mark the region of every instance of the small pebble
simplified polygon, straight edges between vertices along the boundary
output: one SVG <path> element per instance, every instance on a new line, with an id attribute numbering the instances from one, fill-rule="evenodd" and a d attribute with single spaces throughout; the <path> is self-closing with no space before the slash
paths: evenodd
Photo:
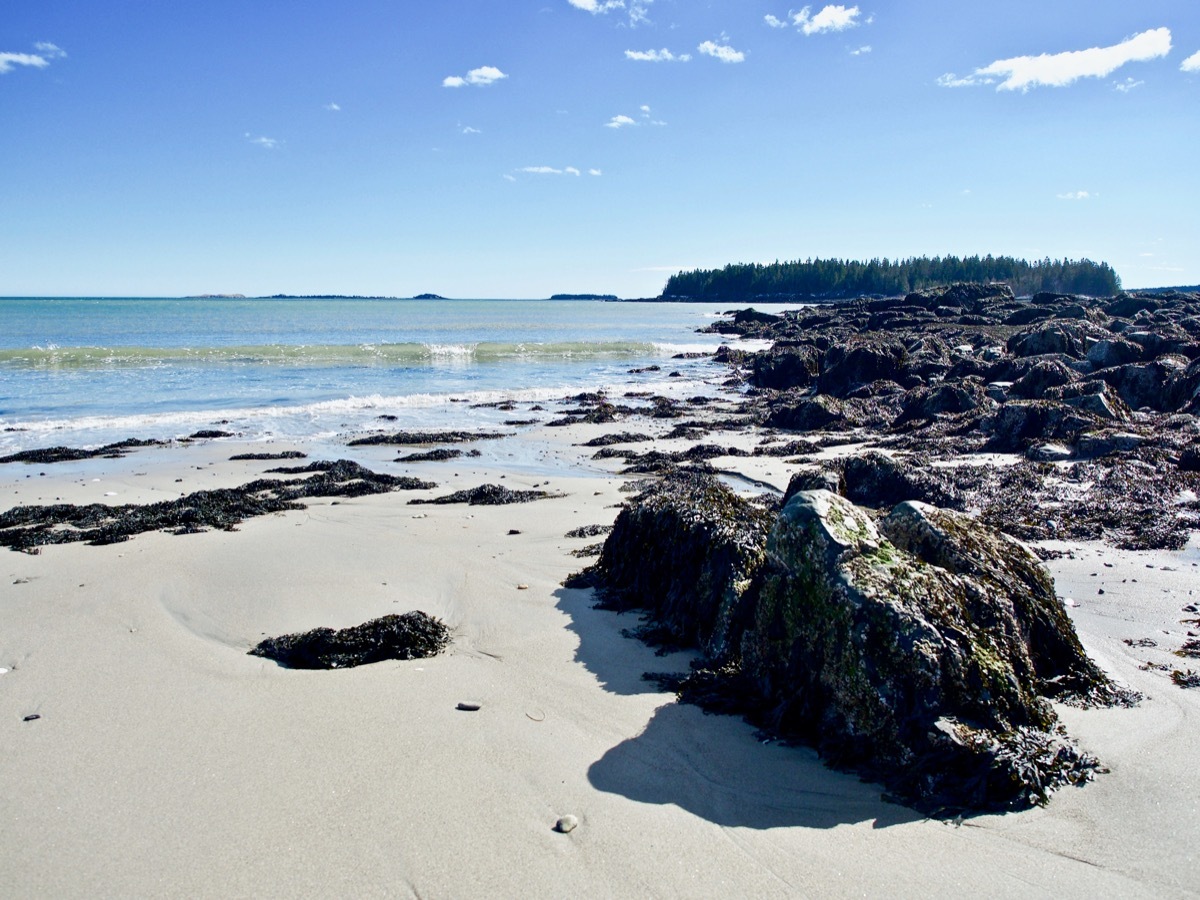
<path id="1" fill-rule="evenodd" d="M 37 720 L 41 718 L 40 714 L 31 714 L 24 716 L 23 721 L 28 722 Z"/>
<path id="2" fill-rule="evenodd" d="M 481 707 L 482 703 L 471 701 L 462 701 L 457 704 L 456 709 L 462 711 L 478 711 Z"/>
<path id="3" fill-rule="evenodd" d="M 569 814 L 563 816 L 558 819 L 555 826 L 555 830 L 560 833 L 567 834 L 574 830 L 579 824 L 577 817 Z"/>
<path id="4" fill-rule="evenodd" d="M 517 585 L 517 589 L 520 590 L 528 590 L 530 585 L 522 583 Z"/>

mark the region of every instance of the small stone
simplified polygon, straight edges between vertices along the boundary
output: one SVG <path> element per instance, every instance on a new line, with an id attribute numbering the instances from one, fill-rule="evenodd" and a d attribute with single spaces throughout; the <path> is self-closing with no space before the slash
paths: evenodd
<path id="1" fill-rule="evenodd" d="M 555 827 L 555 831 L 564 834 L 569 833 L 575 829 L 579 823 L 576 816 L 568 814 L 561 817 L 557 820 Z"/>
<path id="2" fill-rule="evenodd" d="M 527 584 L 522 583 L 517 585 L 517 590 L 527 590 L 529 589 L 529 585 Z"/>
<path id="3" fill-rule="evenodd" d="M 520 535 L 522 532 L 518 529 L 510 529 L 507 534 L 511 536 L 514 535 Z"/>
<path id="4" fill-rule="evenodd" d="M 457 704 L 456 709 L 462 711 L 476 711 L 480 710 L 482 705 L 480 702 L 470 701 L 462 701 Z"/>
<path id="5" fill-rule="evenodd" d="M 41 718 L 40 714 L 31 714 L 24 716 L 23 721 L 28 722 L 37 720 Z"/>

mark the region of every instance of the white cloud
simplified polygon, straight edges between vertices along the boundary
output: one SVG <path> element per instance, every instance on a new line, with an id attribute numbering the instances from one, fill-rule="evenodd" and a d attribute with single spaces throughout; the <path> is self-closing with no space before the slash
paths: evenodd
<path id="1" fill-rule="evenodd" d="M 1185 59 L 1180 66 L 1181 71 L 1192 73 L 1193 72 L 1200 72 L 1200 50 Z"/>
<path id="2" fill-rule="evenodd" d="M 1056 197 L 1061 200 L 1076 201 L 1087 200 L 1092 199 L 1098 196 L 1087 191 L 1075 191 L 1057 194 Z"/>
<path id="3" fill-rule="evenodd" d="M 460 132 L 465 135 L 478 134 L 482 133 L 480 129 L 475 128 L 471 126 L 460 126 Z"/>
<path id="4" fill-rule="evenodd" d="M 569 166 L 564 169 L 564 173 L 573 175 L 580 176 L 581 174 L 580 170 L 574 167 Z"/>
<path id="5" fill-rule="evenodd" d="M 1114 82 L 1114 87 L 1118 92 L 1127 93 L 1145 84 L 1144 80 L 1139 80 L 1129 77 L 1123 82 Z"/>
<path id="6" fill-rule="evenodd" d="M 485 66 L 470 70 L 466 76 L 447 76 L 442 83 L 444 87 L 456 88 L 468 85 L 477 86 L 487 86 L 508 76 L 499 69 L 493 66 Z"/>
<path id="7" fill-rule="evenodd" d="M 515 182 L 517 181 L 516 177 L 510 174 L 506 173 L 502 177 L 507 181 L 511 182 Z"/>
<path id="8" fill-rule="evenodd" d="M 858 17 L 862 14 L 858 6 L 848 7 L 841 5 L 827 5 L 815 15 L 811 15 L 811 7 L 805 7 L 798 13 L 792 14 L 792 21 L 806 35 L 842 31 L 859 25 Z"/>
<path id="9" fill-rule="evenodd" d="M 613 10 L 627 10 L 630 25 L 634 26 L 649 21 L 648 10 L 654 0 L 631 0 L 627 3 L 623 0 L 568 0 L 569 4 L 576 8 L 590 13 L 594 15 L 607 13 Z"/>
<path id="10" fill-rule="evenodd" d="M 1165 27 L 1138 33 L 1113 46 L 1089 48 L 1085 50 L 1017 57 L 996 61 L 962 78 L 949 73 L 940 77 L 936 83 L 946 87 L 974 86 L 997 83 L 997 90 L 1019 90 L 1023 92 L 1038 86 L 1065 86 L 1085 77 L 1104 78 L 1128 62 L 1145 61 L 1166 56 L 1171 50 L 1171 32 Z"/>
<path id="11" fill-rule="evenodd" d="M 768 14 L 764 16 L 764 20 L 768 26 L 775 28 L 784 28 L 788 27 L 788 22 L 780 19 L 773 15 Z"/>
<path id="12" fill-rule="evenodd" d="M 617 129 L 628 126 L 637 125 L 636 120 L 624 114 L 613 116 L 605 126 L 610 128 Z"/>
<path id="13" fill-rule="evenodd" d="M 602 171 L 596 168 L 592 168 L 588 170 L 588 175 L 598 177 L 602 175 Z"/>
<path id="14" fill-rule="evenodd" d="M 736 50 L 727 44 L 718 44 L 713 41 L 706 41 L 698 46 L 698 51 L 703 54 L 711 56 L 725 63 L 739 63 L 745 60 L 745 53 Z"/>
<path id="15" fill-rule="evenodd" d="M 660 50 L 637 51 L 629 50 L 625 50 L 625 57 L 630 60 L 638 61 L 659 62 L 670 62 L 674 61 L 685 62 L 689 61 L 691 58 L 690 54 L 685 54 L 675 55 L 669 50 L 664 48 Z"/>
<path id="16" fill-rule="evenodd" d="M 325 109 L 332 112 L 338 112 L 342 110 L 339 104 L 331 102 L 325 105 L 324 108 Z"/>
<path id="17" fill-rule="evenodd" d="M 850 50 L 851 55 L 858 56 L 868 54 L 872 52 L 872 47 L 869 45 L 865 45 L 851 51 Z"/>
<path id="18" fill-rule="evenodd" d="M 245 137 L 249 143 L 270 150 L 277 149 L 280 143 L 277 139 L 264 136 L 252 137 L 250 133 L 246 133 Z"/>
<path id="19" fill-rule="evenodd" d="M 563 170 L 548 166 L 529 166 L 516 170 L 520 172 L 530 174 L 547 174 L 560 175 L 564 173 Z"/>
<path id="20" fill-rule="evenodd" d="M 44 68 L 50 64 L 44 57 L 33 54 L 0 52 L 0 74 L 8 73 L 16 66 L 29 66 L 37 68 Z"/>
<path id="21" fill-rule="evenodd" d="M 611 10 L 625 7 L 623 0 L 568 0 L 570 5 L 593 14 L 606 13 Z"/>

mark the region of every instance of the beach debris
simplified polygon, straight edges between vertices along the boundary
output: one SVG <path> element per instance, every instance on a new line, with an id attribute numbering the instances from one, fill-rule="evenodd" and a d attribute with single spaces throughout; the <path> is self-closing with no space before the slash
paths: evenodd
<path id="1" fill-rule="evenodd" d="M 558 818 L 554 827 L 554 830 L 559 833 L 566 834 L 570 833 L 578 827 L 579 821 L 577 817 L 571 814 L 567 814 Z"/>
<path id="2" fill-rule="evenodd" d="M 1158 646 L 1155 640 L 1147 638 L 1132 639 L 1128 638 L 1123 640 L 1123 643 L 1132 648 L 1153 648 Z"/>
<path id="3" fill-rule="evenodd" d="M 1100 764 L 1066 738 L 1048 698 L 1080 705 L 1131 705 L 1140 697 L 1117 686 L 1088 658 L 1041 562 L 1026 546 L 962 513 L 915 501 L 899 503 L 879 522 L 864 509 L 827 489 L 793 491 L 782 511 L 745 501 L 705 475 L 674 476 L 648 487 L 621 512 L 599 560 L 588 573 L 605 607 L 646 609 L 649 621 L 637 633 L 663 646 L 669 639 L 706 654 L 689 676 L 650 676 L 709 710 L 740 713 L 771 735 L 811 742 L 830 763 L 880 781 L 906 802 L 925 810 L 1017 809 L 1046 802 L 1054 788 L 1090 780 Z"/>
<path id="4" fill-rule="evenodd" d="M 211 527 L 229 531 L 247 518 L 283 511 L 303 509 L 302 499 L 317 497 L 353 497 L 402 490 L 430 489 L 437 484 L 413 478 L 375 473 L 349 460 L 315 462 L 306 466 L 270 470 L 282 474 L 312 474 L 310 478 L 290 480 L 258 479 L 240 487 L 199 491 L 174 500 L 142 505 L 63 504 L 16 507 L 0 514 L 0 545 L 29 552 L 43 545 L 83 541 L 95 545 L 118 543 L 146 531 L 171 530 L 179 534 L 195 533 Z"/>
<path id="5" fill-rule="evenodd" d="M 529 590 L 529 584 L 521 583 L 516 585 L 516 590 Z"/>
<path id="6" fill-rule="evenodd" d="M 442 652 L 450 644 L 450 631 L 442 621 L 417 609 L 408 613 L 388 615 L 347 629 L 318 628 L 307 632 L 266 638 L 247 653 L 274 660 L 284 667 L 298 669 L 326 669 L 349 668 L 386 660 L 407 660 L 430 657 Z"/>
<path id="7" fill-rule="evenodd" d="M 198 431 L 189 436 L 189 439 L 213 439 L 233 437 L 236 436 L 233 433 L 221 430 L 213 429 L 207 429 Z"/>
<path id="8" fill-rule="evenodd" d="M 482 705 L 480 702 L 472 701 L 462 701 L 456 704 L 456 709 L 462 711 L 477 711 L 481 709 Z"/>
<path id="9" fill-rule="evenodd" d="M 1177 670 L 1171 670 L 1171 678 L 1174 683 L 1180 687 L 1185 688 L 1200 688 L 1200 674 L 1189 669 L 1185 671 Z"/>
<path id="10" fill-rule="evenodd" d="M 29 722 L 41 719 L 41 714 L 34 714 L 29 714 L 24 716 L 23 719 L 24 722 Z"/>
<path id="11" fill-rule="evenodd" d="M 541 499 L 563 497 L 567 495 L 539 490 L 512 490 L 499 485 L 485 484 L 477 487 L 461 490 L 438 498 L 409 500 L 409 504 L 451 504 L 466 503 L 470 505 L 503 505 L 528 502 Z"/>

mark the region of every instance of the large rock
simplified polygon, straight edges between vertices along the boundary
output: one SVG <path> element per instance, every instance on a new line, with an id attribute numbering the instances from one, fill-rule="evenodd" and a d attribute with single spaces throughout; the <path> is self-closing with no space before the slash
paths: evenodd
<path id="1" fill-rule="evenodd" d="M 1034 555 L 1016 541 L 982 527 L 968 517 L 910 502 L 897 507 L 880 528 L 850 501 L 824 490 L 797 493 L 786 505 L 767 543 L 769 559 L 742 642 L 742 672 L 762 699 L 771 727 L 808 739 L 831 761 L 872 774 L 918 805 L 981 808 L 1019 807 L 1042 801 L 1053 786 L 1085 777 L 1093 762 L 1052 732 L 1056 716 L 1042 695 L 1061 688 L 1104 691 L 1108 680 L 1085 656 L 1048 577 Z"/>
<path id="2" fill-rule="evenodd" d="M 859 386 L 880 380 L 889 380 L 903 383 L 908 352 L 902 342 L 883 339 L 870 339 L 847 345 L 832 347 L 826 352 L 818 382 L 818 392 L 839 397 L 844 397 Z"/>
<path id="3" fill-rule="evenodd" d="M 815 381 L 819 372 L 822 354 L 818 348 L 808 344 L 794 345 L 776 344 L 769 349 L 755 354 L 751 358 L 751 382 L 760 387 L 775 389 L 807 388 Z"/>
<path id="4" fill-rule="evenodd" d="M 592 571 L 592 578 L 605 587 L 607 605 L 647 609 L 674 644 L 698 647 L 713 659 L 725 656 L 738 629 L 742 598 L 765 559 L 765 543 L 775 514 L 761 506 L 742 499 L 710 475 L 679 472 L 651 485 L 621 512 Z"/>
<path id="5" fill-rule="evenodd" d="M 989 436 L 987 449 L 999 452 L 1023 452 L 1032 444 L 1050 441 L 1073 441 L 1077 435 L 1100 424 L 1098 418 L 1082 410 L 1058 401 L 1032 400 L 1007 402 L 994 413 L 983 418 L 980 424 L 981 430 Z"/>

